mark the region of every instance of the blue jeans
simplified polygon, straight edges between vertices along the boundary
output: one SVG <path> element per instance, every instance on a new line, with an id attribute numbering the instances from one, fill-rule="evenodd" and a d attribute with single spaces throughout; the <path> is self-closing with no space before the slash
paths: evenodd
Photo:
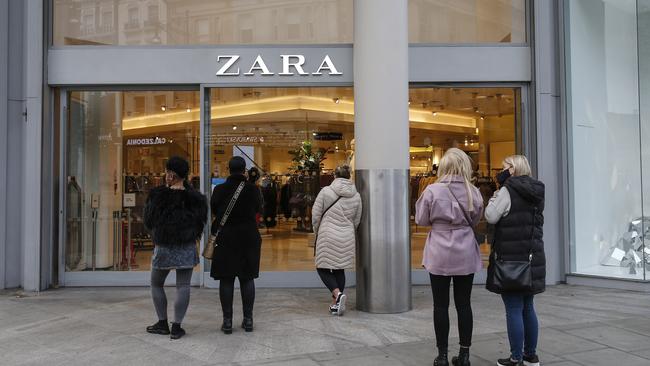
<path id="1" fill-rule="evenodd" d="M 511 351 L 511 358 L 514 360 L 522 360 L 524 354 L 528 356 L 532 356 L 536 354 L 536 350 L 538 339 L 538 320 L 535 312 L 533 299 L 535 295 L 511 294 L 502 294 L 502 298 L 505 305 L 506 313 L 508 335 Z"/>

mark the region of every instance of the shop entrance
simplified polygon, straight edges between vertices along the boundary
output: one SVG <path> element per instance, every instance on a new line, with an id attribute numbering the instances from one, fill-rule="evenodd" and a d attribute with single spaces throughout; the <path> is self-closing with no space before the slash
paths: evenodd
<path id="1" fill-rule="evenodd" d="M 199 90 L 134 91 L 69 91 L 62 93 L 62 151 L 60 205 L 62 209 L 60 236 L 60 284 L 67 286 L 147 285 L 153 244 L 142 223 L 142 212 L 148 191 L 163 182 L 165 160 L 177 154 L 191 162 L 190 183 L 209 197 L 213 187 L 228 177 L 227 162 L 233 156 L 242 156 L 259 177 L 256 182 L 264 199 L 264 206 L 259 215 L 258 229 L 263 237 L 260 286 L 321 286 L 313 265 L 311 207 L 318 192 L 334 180 L 333 171 L 337 166 L 347 164 L 354 168 L 354 141 L 363 137 L 354 134 L 354 93 L 352 87 L 203 88 Z M 445 150 L 451 147 L 462 148 L 475 163 L 475 184 L 480 188 L 486 202 L 495 189 L 494 176 L 505 156 L 523 151 L 521 87 L 446 87 L 411 87 L 409 103 L 411 219 L 416 201 L 424 187 L 436 180 L 436 167 Z M 411 254 L 414 283 L 427 282 L 426 275 L 421 269 L 422 252 L 428 228 L 416 226 L 412 219 Z M 209 277 L 209 261 L 205 261 L 195 270 L 194 285 L 217 286 Z M 490 230 L 484 222 L 478 229 L 485 235 L 480 248 L 486 258 L 489 251 Z"/>

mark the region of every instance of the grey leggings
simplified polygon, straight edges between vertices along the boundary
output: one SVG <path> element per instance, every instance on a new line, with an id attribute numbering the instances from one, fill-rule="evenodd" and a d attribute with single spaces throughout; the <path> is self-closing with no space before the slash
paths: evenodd
<path id="1" fill-rule="evenodd" d="M 181 324 L 188 308 L 190 299 L 190 286 L 193 269 L 188 267 L 187 269 L 176 269 L 176 282 L 177 294 L 174 306 L 175 323 Z M 165 280 L 170 272 L 170 269 L 151 269 L 151 289 L 154 306 L 159 320 L 167 320 L 167 298 L 164 289 Z"/>

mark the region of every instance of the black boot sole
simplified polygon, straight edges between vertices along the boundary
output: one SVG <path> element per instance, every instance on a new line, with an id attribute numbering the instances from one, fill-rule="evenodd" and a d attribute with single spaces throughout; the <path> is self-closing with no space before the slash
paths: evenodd
<path id="1" fill-rule="evenodd" d="M 221 330 L 224 334 L 229 335 L 233 333 L 233 329 L 231 328 L 223 328 L 222 326 Z"/>
<path id="2" fill-rule="evenodd" d="M 184 332 L 181 333 L 173 334 L 170 335 L 170 339 L 175 340 L 179 339 L 186 335 L 186 333 Z"/>
<path id="3" fill-rule="evenodd" d="M 147 333 L 161 335 L 169 335 L 170 333 L 171 332 L 167 330 L 155 329 L 146 329 Z"/>

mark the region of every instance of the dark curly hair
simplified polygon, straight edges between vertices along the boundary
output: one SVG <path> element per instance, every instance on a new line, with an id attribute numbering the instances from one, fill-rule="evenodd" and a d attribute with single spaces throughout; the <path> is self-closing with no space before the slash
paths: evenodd
<path id="1" fill-rule="evenodd" d="M 188 175 L 189 171 L 189 164 L 186 160 L 181 157 L 177 156 L 172 156 L 166 163 L 165 168 L 173 172 L 177 175 L 182 179 L 186 179 Z"/>

